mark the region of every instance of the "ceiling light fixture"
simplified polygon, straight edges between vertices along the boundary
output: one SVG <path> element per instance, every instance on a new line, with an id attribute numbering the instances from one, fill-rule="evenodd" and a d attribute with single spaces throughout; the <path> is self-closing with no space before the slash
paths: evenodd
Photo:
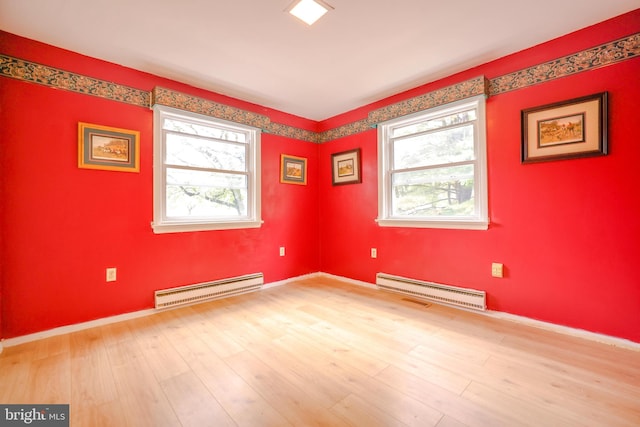
<path id="1" fill-rule="evenodd" d="M 321 17 L 334 8 L 321 0 L 296 0 L 285 10 L 288 12 L 309 25 L 311 25 L 317 21 Z"/>

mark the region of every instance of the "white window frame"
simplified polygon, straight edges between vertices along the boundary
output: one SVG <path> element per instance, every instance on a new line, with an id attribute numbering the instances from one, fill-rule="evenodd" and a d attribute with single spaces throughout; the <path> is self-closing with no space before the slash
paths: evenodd
<path id="1" fill-rule="evenodd" d="M 178 109 L 160 105 L 155 105 L 154 110 L 154 133 L 153 214 L 152 228 L 155 234 L 166 233 L 251 228 L 257 228 L 262 225 L 261 212 L 261 135 L 260 129 Z M 164 137 L 163 122 L 165 118 L 174 118 L 200 124 L 229 129 L 233 131 L 245 133 L 248 137 L 247 172 L 248 181 L 247 216 L 238 218 L 218 218 L 196 219 L 190 218 L 168 219 L 165 214 L 166 190 L 165 142 Z"/>
<path id="2" fill-rule="evenodd" d="M 488 209 L 488 202 L 486 148 L 486 125 L 485 96 L 481 95 L 387 121 L 378 125 L 378 199 L 379 209 L 377 222 L 380 226 L 424 228 L 440 228 L 486 230 L 489 224 Z M 392 196 L 392 155 L 391 136 L 394 128 L 435 118 L 469 108 L 476 108 L 477 116 L 474 125 L 474 214 L 470 216 L 430 216 L 411 218 L 393 216 L 391 204 Z"/>

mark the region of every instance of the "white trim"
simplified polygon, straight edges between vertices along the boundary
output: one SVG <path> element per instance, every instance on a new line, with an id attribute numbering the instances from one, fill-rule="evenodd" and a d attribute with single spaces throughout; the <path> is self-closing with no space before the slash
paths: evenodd
<path id="1" fill-rule="evenodd" d="M 155 234 L 217 230 L 259 228 L 262 226 L 261 209 L 261 129 L 251 126 L 211 117 L 196 113 L 156 104 L 153 108 L 153 219 L 150 226 Z M 248 204 L 246 217 L 241 218 L 199 219 L 187 218 L 170 220 L 165 217 L 165 194 L 166 190 L 165 169 L 165 147 L 164 132 L 162 125 L 164 116 L 212 127 L 223 128 L 246 134 L 248 138 L 247 150 Z"/>
<path id="2" fill-rule="evenodd" d="M 575 328 L 555 324 L 508 313 L 488 310 L 484 312 L 472 312 L 477 314 L 522 324 L 562 334 L 581 338 L 605 344 L 640 352 L 640 344 L 627 339 L 620 338 Z M 152 315 L 164 310 L 146 309 L 143 310 L 61 327 L 18 337 L 0 340 L 0 354 L 4 347 L 10 347 L 38 340 L 69 333 L 80 331 L 91 328 Z M 371 283 L 322 272 L 316 272 L 262 285 L 262 290 L 289 284 L 299 280 L 322 277 L 328 278 L 371 289 L 378 290 L 377 286 Z"/>
<path id="3" fill-rule="evenodd" d="M 503 312 L 493 311 L 489 310 L 481 312 L 477 311 L 471 311 L 458 307 L 451 307 L 453 308 L 499 319 L 513 322 L 566 335 L 577 337 L 635 351 L 640 351 L 640 344 L 626 339 L 611 336 L 551 323 Z M 380 289 L 374 284 L 368 283 L 326 273 L 318 273 L 323 277 L 331 278 L 352 284 L 373 289 Z"/>
<path id="4" fill-rule="evenodd" d="M 52 337 L 84 330 L 92 328 L 148 316 L 156 314 L 165 311 L 185 307 L 183 306 L 177 306 L 159 310 L 154 308 L 102 318 L 90 321 L 60 327 L 17 337 L 0 340 L 0 353 L 2 353 L 3 346 L 10 347 L 22 344 Z M 309 274 L 295 277 L 276 282 L 265 284 L 260 288 L 262 290 L 284 285 L 300 280 L 318 277 L 322 274 L 317 272 Z"/>
<path id="5" fill-rule="evenodd" d="M 479 95 L 389 120 L 378 124 L 378 215 L 376 222 L 380 227 L 436 228 L 479 230 L 487 230 L 489 225 L 488 200 L 488 175 L 486 133 L 486 95 Z M 436 216 L 422 217 L 403 217 L 393 216 L 391 211 L 392 163 L 392 149 L 390 145 L 391 133 L 394 128 L 424 121 L 431 118 L 443 116 L 472 106 L 477 114 L 476 120 L 472 121 L 474 128 L 474 162 L 460 162 L 460 164 L 474 164 L 474 185 L 475 211 L 473 215 L 465 216 L 440 217 Z M 455 163 L 446 163 L 437 167 L 444 167 Z"/>
<path id="6" fill-rule="evenodd" d="M 348 278 L 341 276 L 334 275 L 327 273 L 322 272 L 321 271 L 320 276 L 345 282 L 355 285 L 365 287 L 371 289 L 377 290 L 378 288 L 376 285 L 371 283 L 357 280 Z"/>
<path id="7" fill-rule="evenodd" d="M 509 313 L 489 310 L 481 314 L 496 318 L 538 328 L 566 335 L 585 339 L 598 342 L 605 344 L 628 349 L 636 351 L 640 351 L 640 344 L 630 340 L 611 336 L 576 328 L 551 323 Z"/>
<path id="8" fill-rule="evenodd" d="M 469 220 L 446 220 L 432 221 L 424 220 L 426 221 L 407 219 L 393 219 L 377 219 L 375 220 L 379 226 L 390 227 L 400 227 L 423 228 L 436 228 L 457 229 L 480 230 L 487 230 L 489 225 L 488 219 L 475 221 Z"/>
<path id="9" fill-rule="evenodd" d="M 10 347 L 38 340 L 66 334 L 115 323 L 119 322 L 148 316 L 160 312 L 154 308 L 118 315 L 65 326 L 21 336 L 3 340 L 2 342 L 6 347 Z"/>
<path id="10" fill-rule="evenodd" d="M 299 280 L 303 280 L 308 279 L 320 277 L 322 273 L 317 272 L 315 273 L 311 273 L 304 275 L 291 278 L 279 281 L 266 284 L 262 285 L 262 290 L 277 287 L 295 282 Z"/>
<path id="11" fill-rule="evenodd" d="M 155 234 L 173 233 L 180 232 L 206 231 L 219 230 L 260 228 L 264 222 L 263 220 L 255 221 L 246 221 L 238 220 L 240 221 L 218 222 L 214 221 L 210 222 L 202 222 L 182 223 L 174 224 L 166 222 L 164 223 L 158 223 L 152 222 L 151 225 Z"/>

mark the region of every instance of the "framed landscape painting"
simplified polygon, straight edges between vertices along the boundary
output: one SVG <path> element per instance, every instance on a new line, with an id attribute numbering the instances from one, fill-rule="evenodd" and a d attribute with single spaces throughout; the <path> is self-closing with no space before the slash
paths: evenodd
<path id="1" fill-rule="evenodd" d="M 139 172 L 139 132 L 135 131 L 80 122 L 78 126 L 78 167 L 83 168 L 121 171 L 128 172 Z"/>
<path id="2" fill-rule="evenodd" d="M 608 154 L 607 133 L 607 93 L 603 92 L 583 97 L 555 103 L 528 109 L 522 111 L 522 135 L 521 158 L 522 163 L 528 163 L 604 155 Z"/>
<path id="3" fill-rule="evenodd" d="M 332 185 L 339 185 L 359 183 L 362 183 L 361 170 L 361 160 L 360 156 L 361 152 L 360 148 L 332 154 Z"/>
<path id="4" fill-rule="evenodd" d="M 307 185 L 307 159 L 300 157 L 282 154 L 281 159 L 280 182 L 283 183 L 303 185 Z"/>

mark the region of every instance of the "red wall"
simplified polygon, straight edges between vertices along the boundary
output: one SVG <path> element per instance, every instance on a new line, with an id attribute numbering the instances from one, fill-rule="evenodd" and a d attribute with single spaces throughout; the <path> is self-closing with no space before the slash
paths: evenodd
<path id="1" fill-rule="evenodd" d="M 377 142 L 375 129 L 319 146 L 321 266 L 322 271 L 372 283 L 377 272 L 382 272 L 487 291 L 490 309 L 625 338 L 640 342 L 640 270 L 636 267 L 640 258 L 640 201 L 637 176 L 640 147 L 636 130 L 640 95 L 640 57 L 618 64 L 492 97 L 487 100 L 490 229 L 486 231 L 390 228 L 377 226 Z M 520 161 L 520 113 L 523 109 L 603 91 L 609 91 L 609 134 L 610 156 L 522 165 Z M 620 38 L 640 31 L 640 9 L 618 18 L 397 96 L 382 103 L 395 102 L 481 75 L 490 79 Z M 356 185 L 331 187 L 330 154 L 361 146 L 363 159 L 363 183 Z M 365 118 L 368 110 L 381 107 L 379 103 L 367 109 L 359 109 L 320 125 L 324 128 Z M 504 263 L 507 277 L 500 279 L 491 277 L 491 262 Z M 378 259 L 369 258 L 372 246 L 378 249 Z"/>
<path id="2" fill-rule="evenodd" d="M 263 271 L 267 283 L 318 271 L 317 222 L 318 208 L 317 145 L 268 134 L 262 134 L 262 217 L 265 225 L 257 229 L 155 235 L 152 230 L 152 110 L 12 79 L 0 77 L 1 107 L 0 111 L 2 159 L 1 274 L 2 338 L 9 338 L 60 326 L 153 307 L 153 290 Z M 238 101 L 0 32 L 0 51 L 6 54 L 146 90 L 162 86 L 265 114 L 278 122 L 314 130 L 314 122 Z M 80 121 L 141 131 L 141 173 L 127 173 L 77 168 L 77 126 Z M 280 153 L 307 157 L 309 173 L 307 186 L 279 184 Z M 105 283 L 106 267 L 117 267 L 117 282 Z M 279 257 L 279 246 L 286 246 L 286 257 Z"/>
<path id="3" fill-rule="evenodd" d="M 154 235 L 149 225 L 152 218 L 152 112 L 147 109 L 0 77 L 0 201 L 0 307 L 0 337 L 9 338 L 59 326 L 153 307 L 153 290 L 261 271 L 267 283 L 318 271 L 373 283 L 378 271 L 488 291 L 489 308 L 640 342 L 640 272 L 633 267 L 640 256 L 640 207 L 636 172 L 640 148 L 634 131 L 640 92 L 640 59 L 636 59 L 487 99 L 490 228 L 486 231 L 380 228 L 374 221 L 377 215 L 377 153 L 376 130 L 317 145 L 268 134 L 262 136 L 262 215 L 265 223 L 261 229 Z M 640 31 L 640 10 L 598 25 L 333 118 L 317 123 L 0 32 L 1 53 L 145 90 L 161 86 L 268 115 L 273 121 L 310 130 L 325 130 L 365 118 L 370 110 L 483 74 L 489 79 L 601 44 Z M 608 90 L 610 155 L 604 157 L 524 165 L 520 164 L 520 113 L 521 109 Z M 77 123 L 81 121 L 141 131 L 141 170 L 139 174 L 77 169 Z M 362 149 L 363 183 L 332 187 L 330 154 L 358 147 Z M 308 186 L 279 184 L 280 153 L 309 158 Z M 491 262 L 504 262 L 507 277 L 499 280 L 490 276 Z M 105 283 L 105 267 L 118 267 L 118 282 Z M 278 246 L 286 246 L 287 257 L 278 257 Z M 371 247 L 378 248 L 378 259 L 370 259 Z"/>

